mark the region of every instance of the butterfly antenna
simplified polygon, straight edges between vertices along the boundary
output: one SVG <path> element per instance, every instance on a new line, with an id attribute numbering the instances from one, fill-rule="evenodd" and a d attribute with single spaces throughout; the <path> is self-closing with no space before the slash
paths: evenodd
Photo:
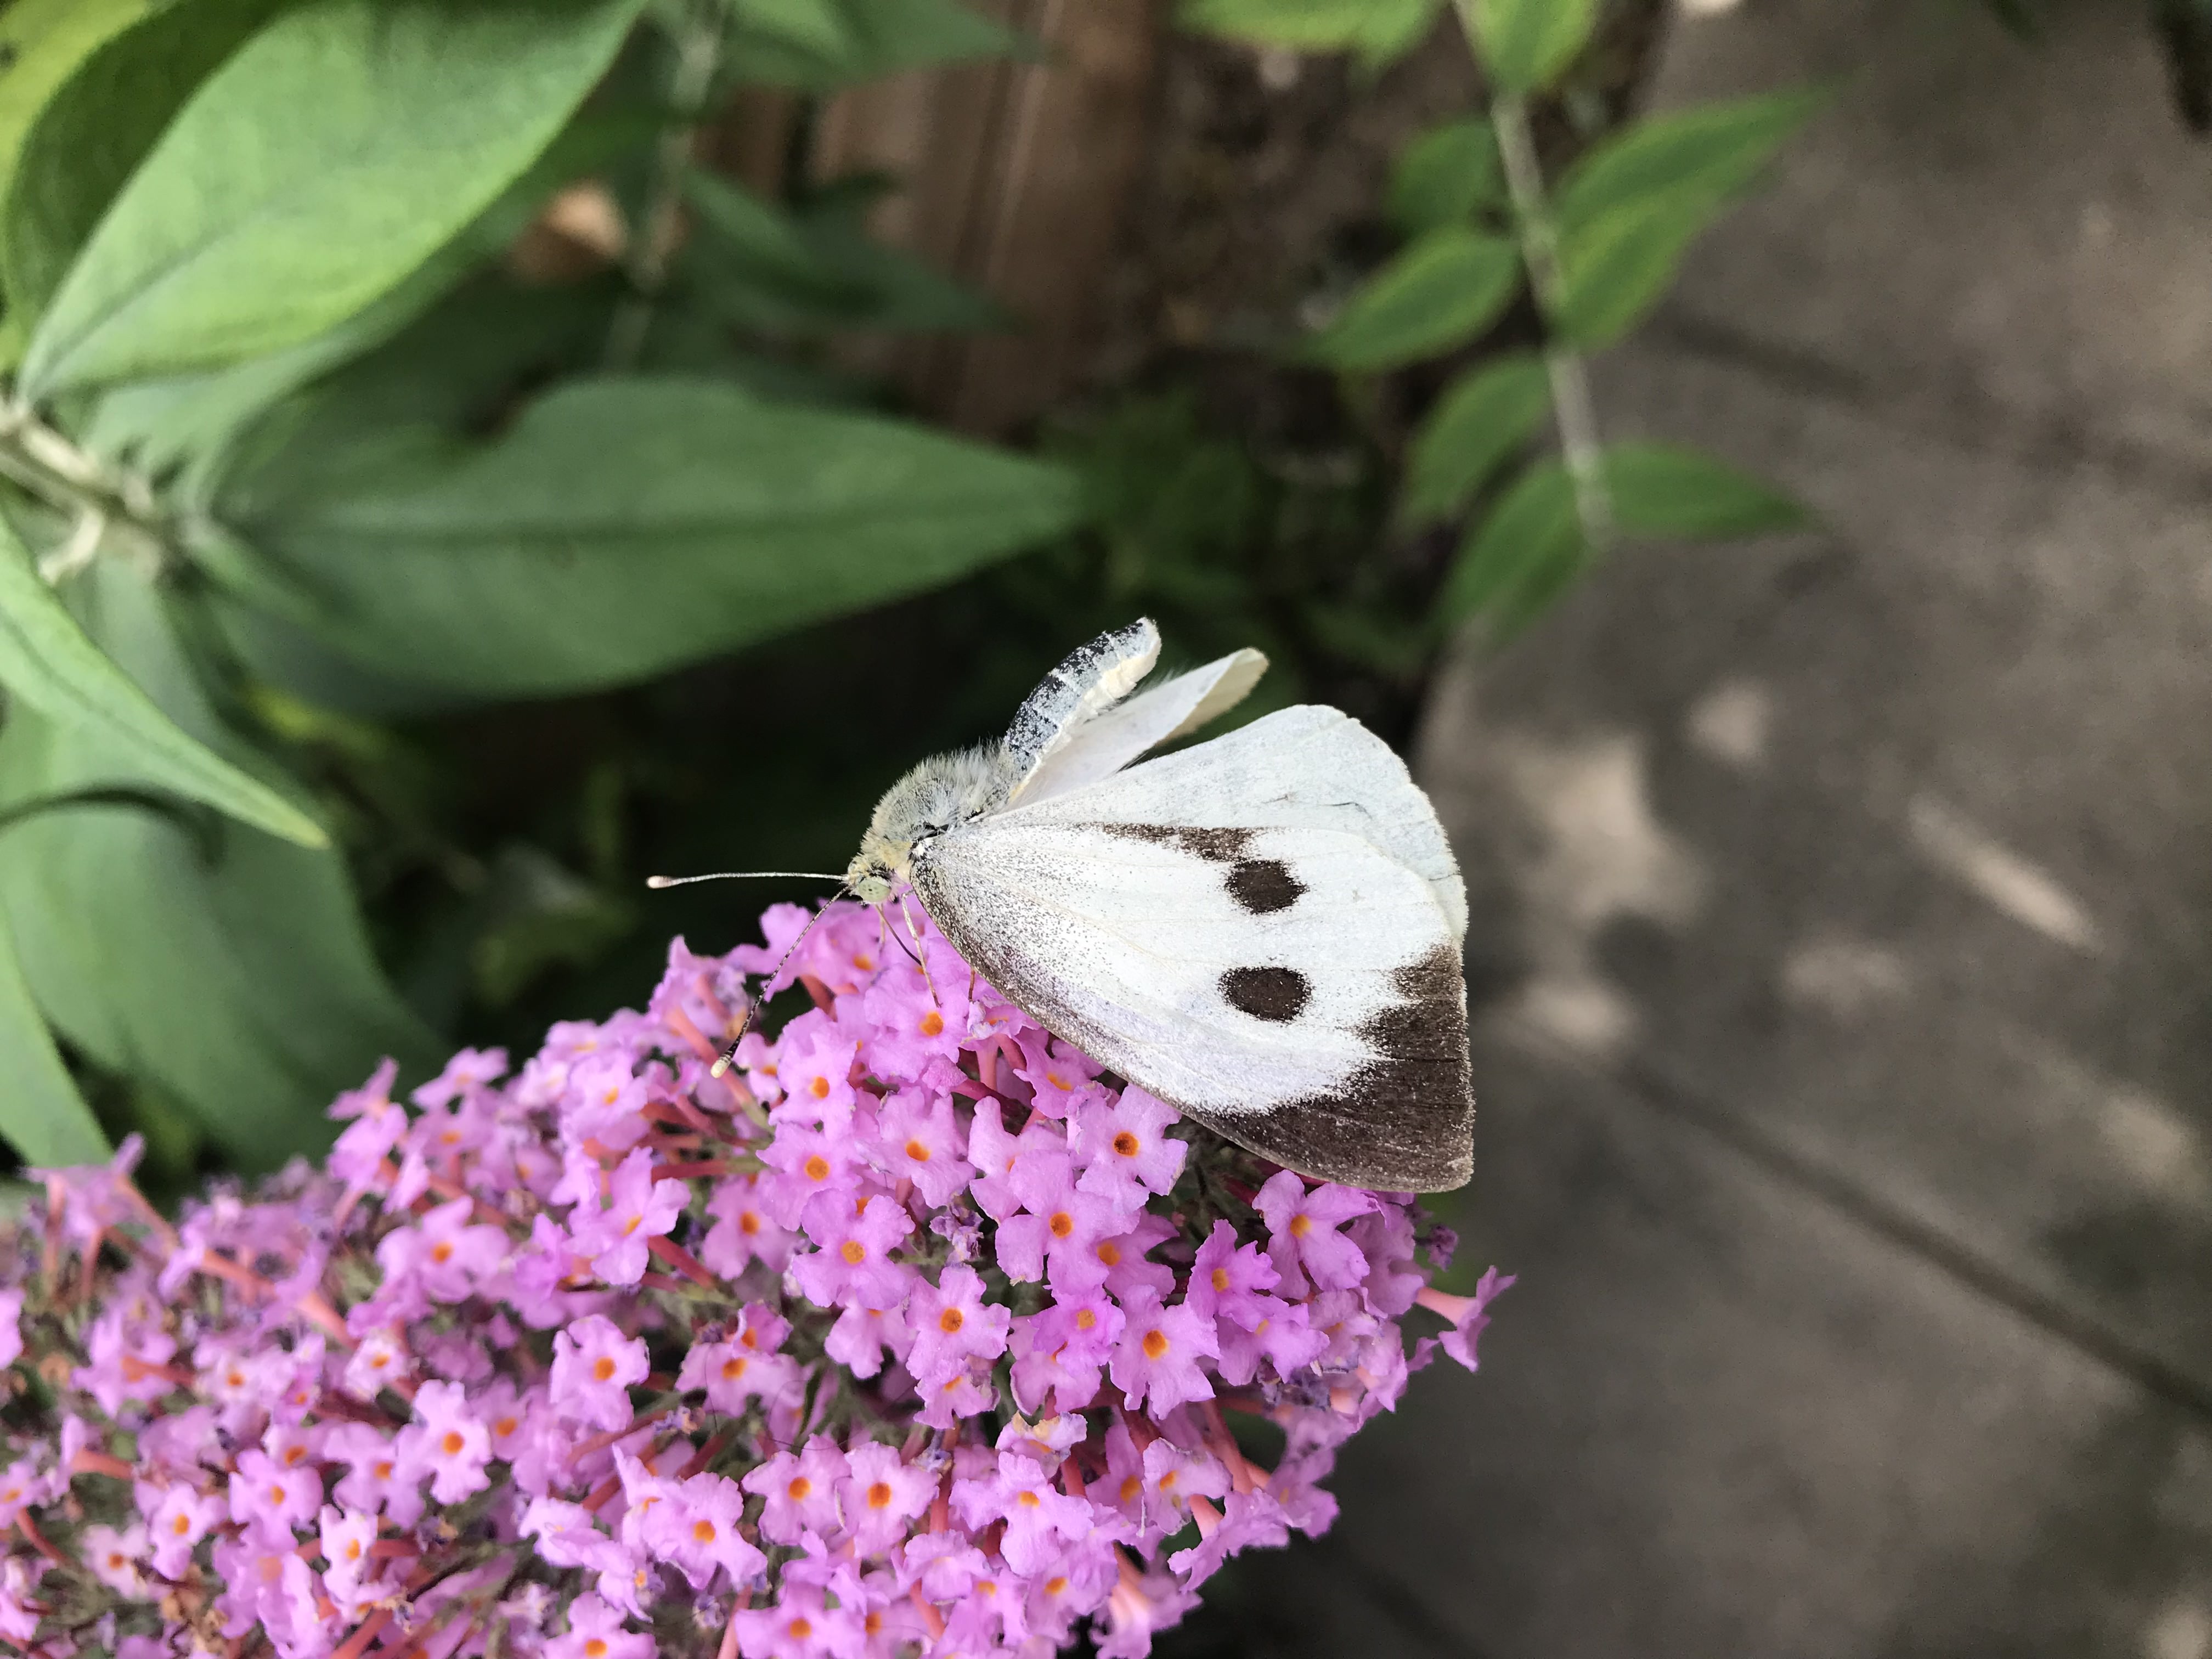
<path id="1" fill-rule="evenodd" d="M 645 878 L 648 889 L 661 890 L 702 882 L 734 878 L 787 878 L 831 880 L 842 885 L 843 877 L 833 873 L 790 871 L 752 871 L 749 872 L 725 872 L 678 877 L 654 875 Z"/>
<path id="2" fill-rule="evenodd" d="M 734 1062 L 737 1050 L 750 1026 L 754 1014 L 766 1000 L 769 987 L 773 985 L 795 952 L 826 913 L 826 907 L 815 912 L 779 958 L 763 984 L 760 994 L 749 1001 L 739 1019 L 735 1031 L 712 1066 L 709 1076 L 717 1079 L 724 1076 Z M 845 890 L 842 878 L 831 878 L 840 881 L 840 894 Z"/>

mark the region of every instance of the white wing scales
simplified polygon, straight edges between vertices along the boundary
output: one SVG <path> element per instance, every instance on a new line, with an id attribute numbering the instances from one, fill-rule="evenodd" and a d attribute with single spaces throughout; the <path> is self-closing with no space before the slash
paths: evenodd
<path id="1" fill-rule="evenodd" d="M 1221 739 L 977 819 L 916 849 L 915 885 L 933 919 L 992 982 L 1042 1023 L 1133 1082 L 1257 1151 L 1310 1173 L 1374 1187 L 1437 1190 L 1468 1178 L 1471 1119 L 1460 945 L 1465 926 L 1464 890 L 1431 807 L 1386 744 L 1337 710 L 1300 707 L 1279 712 Z M 1161 726 L 1166 708 L 1147 714 L 1143 731 Z M 1212 687 L 1200 686 L 1188 708 L 1202 708 Z"/>
<path id="2" fill-rule="evenodd" d="M 1173 678 L 1086 717 L 1067 729 L 1012 793 L 1009 804 L 1024 805 L 1066 793 L 1112 775 L 1151 749 L 1203 726 L 1241 701 L 1265 672 L 1267 659 L 1258 651 L 1244 649 Z"/>

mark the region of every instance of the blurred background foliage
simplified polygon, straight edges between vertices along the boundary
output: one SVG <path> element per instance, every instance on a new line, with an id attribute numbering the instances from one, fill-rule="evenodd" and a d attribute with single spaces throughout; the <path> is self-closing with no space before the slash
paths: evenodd
<path id="1" fill-rule="evenodd" d="M 1262 56 L 1311 55 L 1366 85 L 1411 52 L 1474 53 L 1481 94 L 1405 144 L 1370 210 L 1309 270 L 1293 316 L 1193 349 L 1170 341 L 999 445 L 934 425 L 871 365 L 867 340 L 1021 326 L 1002 307 L 871 235 L 896 179 L 824 175 L 812 152 L 817 113 L 848 87 L 1037 45 L 955 0 L 15 0 L 0 15 L 0 1132 L 25 1163 L 92 1158 L 126 1131 L 146 1134 L 156 1186 L 214 1167 L 264 1168 L 325 1139 L 323 1105 L 388 1052 L 419 1073 L 458 1041 L 532 1046 L 547 1023 L 638 1000 L 675 931 L 719 950 L 805 884 L 739 884 L 647 897 L 646 872 L 842 866 L 876 793 L 921 753 L 987 736 L 1071 643 L 1147 611 L 1187 661 L 1255 643 L 1276 664 L 1252 712 L 1305 698 L 1340 703 L 1403 744 L 1443 649 L 1468 631 L 1503 641 L 1625 540 L 1744 536 L 1799 523 L 1796 505 L 1716 459 L 1656 443 L 1606 446 L 1583 359 L 1632 331 L 1666 291 L 1687 247 L 1823 101 L 1806 88 L 1639 118 L 1657 0 L 1185 0 L 1176 26 Z M 793 110 L 772 190 L 714 166 L 712 135 L 754 99 Z"/>

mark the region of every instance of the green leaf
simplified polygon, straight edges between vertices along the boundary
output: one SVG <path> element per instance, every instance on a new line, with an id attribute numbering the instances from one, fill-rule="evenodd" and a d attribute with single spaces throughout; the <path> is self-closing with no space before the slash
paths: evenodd
<path id="1" fill-rule="evenodd" d="M 696 170 L 687 179 L 686 193 L 699 217 L 699 253 L 686 267 L 701 276 L 702 299 L 739 326 L 770 331 L 814 331 L 854 328 L 931 331 L 981 328 L 1001 320 L 999 311 L 986 298 L 866 236 L 858 214 L 836 206 L 802 216 L 763 201 L 719 175 Z"/>
<path id="2" fill-rule="evenodd" d="M 1785 532 L 1807 527 L 1813 517 L 1801 503 L 1716 459 L 1687 448 L 1654 443 L 1626 443 L 1610 447 L 1604 465 L 1614 520 L 1626 533 L 1670 539 L 1728 538 Z"/>
<path id="3" fill-rule="evenodd" d="M 475 0 L 307 0 L 258 33 L 198 88 L 117 197 L 62 283 L 27 348 L 21 381 L 24 395 L 212 366 L 298 343 L 359 311 L 392 288 L 472 220 L 544 149 L 612 58 L 642 0 L 551 0 L 531 7 Z"/>
<path id="4" fill-rule="evenodd" d="M 1443 227 L 1468 223 L 1479 210 L 1503 200 L 1503 175 L 1494 133 L 1487 120 L 1472 119 L 1449 123 L 1431 129 L 1408 143 L 1394 168 L 1386 208 L 1393 222 L 1413 236 Z"/>
<path id="5" fill-rule="evenodd" d="M 179 487 L 182 500 L 199 508 L 228 444 L 248 422 L 279 401 L 400 333 L 453 291 L 467 273 L 507 246 L 557 187 L 606 165 L 659 132 L 662 122 L 633 109 L 584 112 L 492 206 L 392 289 L 364 308 L 306 341 L 222 368 L 125 384 L 104 393 L 80 437 L 93 452 L 158 477 L 189 463 L 192 471 Z M 534 309 L 529 300 L 507 291 L 501 306 L 529 313 Z"/>
<path id="6" fill-rule="evenodd" d="M 1371 371 L 1393 368 L 1464 344 L 1495 319 L 1520 286 L 1521 266 L 1515 246 L 1504 238 L 1454 227 L 1431 232 L 1409 246 L 1357 289 L 1337 318 L 1307 343 L 1304 356 L 1339 369 Z"/>
<path id="7" fill-rule="evenodd" d="M 745 82 L 822 93 L 933 64 L 1026 53 L 1027 38 L 951 0 L 728 0 L 733 23 L 726 45 L 726 58 L 734 78 Z M 842 33 L 833 39 L 833 22 Z"/>
<path id="8" fill-rule="evenodd" d="M 26 981 L 3 913 L 0 913 L 0 1073 L 7 1078 L 7 1087 L 0 1090 L 0 1133 L 27 1165 L 52 1168 L 102 1162 L 111 1152 L 106 1139 L 63 1062 Z"/>
<path id="9" fill-rule="evenodd" d="M 1268 46 L 1315 52 L 1356 50 L 1373 67 L 1389 61 L 1420 42 L 1432 26 L 1444 0 L 1183 0 L 1176 20 L 1184 29 Z"/>
<path id="10" fill-rule="evenodd" d="M 1597 12 L 1597 0 L 1462 0 L 1462 7 L 1471 14 L 1484 64 L 1493 83 L 1516 93 L 1529 94 L 1549 86 L 1581 52 L 1589 40 Z"/>
<path id="11" fill-rule="evenodd" d="M 1560 248 L 1560 293 L 1552 322 L 1564 339 L 1585 349 L 1597 349 L 1619 339 L 1648 314 L 1672 286 L 1691 242 L 1706 228 L 1711 214 L 1707 204 L 1661 196 L 1641 208 L 1616 210 L 1563 240 Z"/>
<path id="12" fill-rule="evenodd" d="M 40 316 L 102 214 L 192 92 L 287 0 L 178 0 L 106 40 L 79 64 L 23 137 L 20 161 L 5 191 L 0 260 L 9 305 L 27 324 Z"/>
<path id="13" fill-rule="evenodd" d="M 1800 88 L 1707 105 L 1639 120 L 1586 152 L 1561 180 L 1553 201 L 1562 234 L 1571 237 L 1613 212 L 1640 210 L 1658 198 L 1677 198 L 1713 208 L 1745 190 L 1785 142 L 1829 100 L 1824 88 Z"/>
<path id="14" fill-rule="evenodd" d="M 10 830 L 0 870 L 0 899 L 38 1006 L 84 1058 L 102 1068 L 147 1079 L 193 1109 L 243 1168 L 263 1169 L 329 1144 L 323 1109 L 337 1089 L 357 1084 L 385 1054 L 420 1073 L 438 1064 L 438 1042 L 398 1000 L 369 951 L 341 857 L 230 825 L 214 862 L 173 817 L 127 807 L 89 805 L 47 809 Z M 100 560 L 73 586 L 70 598 L 86 632 L 135 678 L 173 721 L 241 760 L 250 752 L 217 721 L 192 677 L 161 595 L 128 563 Z M 138 776 L 135 757 L 109 745 L 105 733 L 63 727 L 34 709 L 16 708 L 0 733 L 0 809 Z"/>
<path id="15" fill-rule="evenodd" d="M 0 521 L 0 680 L 13 695 L 59 722 L 99 738 L 145 782 L 170 789 L 304 846 L 323 847 L 327 838 L 314 820 L 275 790 L 235 767 L 181 730 L 86 636 L 52 589 L 40 577 L 26 550 Z"/>
<path id="16" fill-rule="evenodd" d="M 0 198 L 7 193 L 6 183 L 16 171 L 25 139 L 53 95 L 82 62 L 104 41 L 126 27 L 148 10 L 152 0 L 17 0 L 0 13 Z"/>
<path id="17" fill-rule="evenodd" d="M 1066 530 L 1078 516 L 1075 484 L 1065 471 L 881 417 L 765 404 L 723 383 L 639 376 L 572 380 L 532 404 L 489 442 L 392 443 L 380 462 L 319 469 L 279 443 L 224 496 L 223 512 L 278 569 L 322 599 L 327 637 L 385 672 L 490 696 L 617 684 L 947 580 Z"/>
<path id="18" fill-rule="evenodd" d="M 1450 517 L 1459 512 L 1504 462 L 1530 437 L 1551 405 L 1549 381 L 1545 363 L 1533 354 L 1517 353 L 1496 358 L 1462 374 L 1447 388 L 1425 418 L 1411 446 L 1401 504 L 1401 518 L 1411 524 Z"/>
<path id="19" fill-rule="evenodd" d="M 1469 528 L 1437 602 L 1436 621 L 1448 629 L 1481 612 L 1518 619 L 1533 594 L 1549 594 L 1582 565 L 1589 548 L 1577 516 L 1573 483 L 1562 464 L 1554 458 L 1537 463 L 1518 478 L 1480 524 Z"/>

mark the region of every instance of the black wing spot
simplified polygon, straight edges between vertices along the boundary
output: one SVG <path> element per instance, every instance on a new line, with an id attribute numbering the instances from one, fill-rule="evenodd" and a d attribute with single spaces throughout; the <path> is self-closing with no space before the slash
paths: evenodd
<path id="1" fill-rule="evenodd" d="M 1226 970 L 1218 981 L 1223 995 L 1235 1007 L 1251 1017 L 1273 1023 L 1286 1023 L 1295 1019 L 1310 1000 L 1311 990 L 1308 980 L 1295 969 L 1280 967 L 1241 968 Z"/>
<path id="2" fill-rule="evenodd" d="M 1255 832 L 1246 828 L 1194 828 L 1145 823 L 1107 823 L 1097 826 L 1109 835 L 1154 844 L 1171 846 L 1211 862 L 1233 863 L 1241 859 Z"/>
<path id="3" fill-rule="evenodd" d="M 1225 880 L 1229 893 L 1244 910 L 1255 915 L 1267 915 L 1291 908 L 1308 890 L 1282 860 L 1242 860 L 1232 866 Z"/>

